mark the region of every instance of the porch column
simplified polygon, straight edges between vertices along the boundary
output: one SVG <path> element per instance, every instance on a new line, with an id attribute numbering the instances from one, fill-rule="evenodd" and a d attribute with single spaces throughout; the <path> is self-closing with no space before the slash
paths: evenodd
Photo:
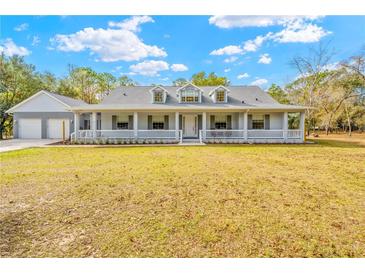
<path id="1" fill-rule="evenodd" d="M 301 137 L 302 141 L 305 141 L 305 112 L 303 111 L 304 112 L 300 112 L 300 123 Z"/>
<path id="2" fill-rule="evenodd" d="M 79 131 L 80 115 L 79 113 L 75 112 L 74 115 L 74 126 L 75 140 L 79 139 L 78 138 Z"/>
<path id="3" fill-rule="evenodd" d="M 138 136 L 138 112 L 134 112 L 133 115 L 133 124 L 134 136 L 137 140 Z"/>
<path id="4" fill-rule="evenodd" d="M 206 112 L 203 112 L 202 117 L 202 134 L 201 138 L 204 139 L 205 139 L 206 135 L 206 129 L 207 121 L 207 117 Z"/>
<path id="5" fill-rule="evenodd" d="M 288 132 L 288 112 L 284 112 L 283 115 L 283 136 L 285 141 L 287 140 Z"/>
<path id="6" fill-rule="evenodd" d="M 244 136 L 244 140 L 247 141 L 248 139 L 248 113 L 247 111 L 243 113 L 243 124 Z"/>
<path id="7" fill-rule="evenodd" d="M 97 122 L 97 114 L 96 112 L 92 112 L 91 121 L 91 126 L 92 134 L 93 138 L 96 138 Z"/>
<path id="8" fill-rule="evenodd" d="M 179 139 L 179 112 L 175 112 L 175 137 L 178 141 Z"/>

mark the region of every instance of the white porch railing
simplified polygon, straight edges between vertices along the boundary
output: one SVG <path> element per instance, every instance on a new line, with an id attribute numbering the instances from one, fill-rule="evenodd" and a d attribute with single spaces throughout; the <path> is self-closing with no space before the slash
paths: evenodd
<path id="1" fill-rule="evenodd" d="M 284 138 L 284 130 L 248 130 L 248 139 L 280 139 Z"/>
<path id="2" fill-rule="evenodd" d="M 247 139 L 286 139 L 284 138 L 291 139 L 301 139 L 303 135 L 303 130 L 286 130 L 288 131 L 282 130 L 247 130 L 247 134 L 245 134 L 245 130 L 200 130 L 200 141 L 208 139 L 245 139 L 245 136 L 247 136 Z"/>
<path id="3" fill-rule="evenodd" d="M 303 138 L 303 131 L 301 130 L 288 130 L 287 133 L 287 138 L 290 139 L 299 139 Z"/>
<path id="4" fill-rule="evenodd" d="M 178 139 L 181 143 L 182 137 L 182 130 L 175 131 L 177 130 L 137 130 L 137 137 L 134 130 L 95 130 L 97 131 L 89 130 L 79 130 L 77 138 L 82 139 L 97 139 L 101 138 L 124 139 Z M 71 135 L 71 140 L 75 140 L 75 131 Z"/>
<path id="5" fill-rule="evenodd" d="M 290 139 L 290 140 L 303 138 L 303 130 L 246 130 L 238 130 L 234 129 L 232 130 L 200 130 L 200 142 L 213 139 L 222 140 L 250 140 L 259 139 L 263 140 L 268 139 Z M 137 130 L 137 137 L 134 130 L 79 130 L 78 133 L 77 139 L 89 140 L 92 139 L 126 139 L 133 140 L 141 139 L 139 140 L 148 139 L 159 139 L 163 140 L 172 139 L 178 140 L 182 143 L 182 130 Z M 71 133 L 71 139 L 73 142 L 76 138 L 75 133 Z"/>
<path id="6" fill-rule="evenodd" d="M 224 139 L 229 139 L 244 138 L 244 130 L 204 130 L 206 131 L 201 130 L 201 137 L 207 139 L 217 138 Z"/>
<path id="7" fill-rule="evenodd" d="M 96 133 L 96 137 L 99 138 L 117 138 L 126 139 L 130 139 L 134 138 L 134 130 L 97 130 Z"/>
<path id="8" fill-rule="evenodd" d="M 147 139 L 173 139 L 177 137 L 176 134 L 176 130 L 138 130 L 138 138 Z"/>

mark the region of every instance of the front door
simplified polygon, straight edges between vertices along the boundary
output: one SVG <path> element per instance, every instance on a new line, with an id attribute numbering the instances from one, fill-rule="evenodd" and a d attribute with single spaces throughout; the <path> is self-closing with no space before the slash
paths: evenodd
<path id="1" fill-rule="evenodd" d="M 197 115 L 184 115 L 183 118 L 183 137 L 191 137 L 195 138 L 198 137 L 197 120 Z"/>

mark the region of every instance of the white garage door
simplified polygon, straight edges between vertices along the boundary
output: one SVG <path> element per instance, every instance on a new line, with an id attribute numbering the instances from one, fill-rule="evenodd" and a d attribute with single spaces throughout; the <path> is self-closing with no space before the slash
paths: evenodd
<path id="1" fill-rule="evenodd" d="M 19 119 L 18 130 L 18 134 L 19 138 L 24 139 L 41 139 L 42 134 L 41 131 L 41 119 Z"/>
<path id="2" fill-rule="evenodd" d="M 62 139 L 63 137 L 63 125 L 64 123 L 65 131 L 65 138 L 67 139 L 69 136 L 69 119 L 48 119 L 48 124 L 47 122 L 48 128 L 48 138 L 53 139 Z"/>

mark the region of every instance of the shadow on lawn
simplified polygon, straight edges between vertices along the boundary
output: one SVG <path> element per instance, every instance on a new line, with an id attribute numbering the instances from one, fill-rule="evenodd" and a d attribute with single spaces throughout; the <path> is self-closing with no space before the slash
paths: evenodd
<path id="1" fill-rule="evenodd" d="M 333 147 L 348 148 L 363 147 L 364 149 L 365 145 L 363 143 L 359 142 L 353 142 L 336 140 L 320 139 L 310 139 L 310 141 L 312 141 L 316 144 L 314 145 L 318 145 L 326 147 Z"/>
<path id="2" fill-rule="evenodd" d="M 0 257 L 13 257 L 16 251 L 23 250 L 23 246 L 25 242 L 30 241 L 31 237 L 27 232 L 31 228 L 31 224 L 28 221 L 30 211 L 21 211 L 17 212 L 11 212 L 0 218 Z M 21 256 L 21 253 L 16 255 Z"/>

